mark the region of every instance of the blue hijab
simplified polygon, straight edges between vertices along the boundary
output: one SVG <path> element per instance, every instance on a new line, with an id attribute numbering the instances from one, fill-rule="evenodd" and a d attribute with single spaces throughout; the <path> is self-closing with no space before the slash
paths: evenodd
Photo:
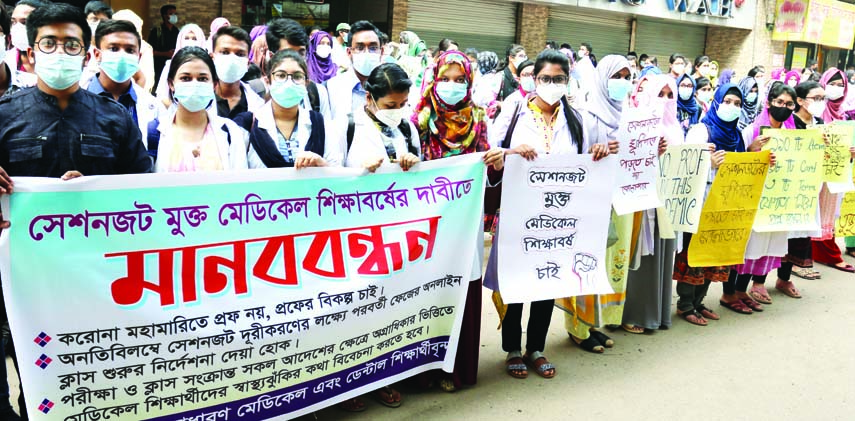
<path id="1" fill-rule="evenodd" d="M 708 128 L 710 142 L 716 144 L 716 150 L 724 150 L 730 152 L 745 152 L 745 147 L 741 133 L 737 128 L 738 122 L 738 118 L 731 122 L 722 121 L 717 114 L 718 109 L 729 90 L 733 90 L 732 94 L 738 95 L 742 101 L 742 94 L 738 87 L 734 84 L 725 84 L 718 87 L 709 110 L 701 122 Z"/>
<path id="2" fill-rule="evenodd" d="M 700 118 L 700 108 L 697 103 L 695 98 L 696 84 L 693 78 L 688 75 L 684 74 L 677 81 L 678 90 L 677 101 L 677 105 L 679 113 L 680 122 L 683 123 L 687 118 L 689 124 L 684 126 L 684 132 L 686 132 L 690 126 L 697 124 Z M 687 100 L 683 100 L 679 95 L 679 85 L 684 79 L 688 79 L 692 84 L 692 96 Z M 688 116 L 685 119 L 684 116 Z"/>

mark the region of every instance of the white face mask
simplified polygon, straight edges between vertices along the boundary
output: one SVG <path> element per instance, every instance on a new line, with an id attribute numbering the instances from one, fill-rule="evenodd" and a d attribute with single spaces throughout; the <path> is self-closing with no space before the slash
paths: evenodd
<path id="1" fill-rule="evenodd" d="M 836 100 L 844 96 L 844 87 L 841 86 L 827 85 L 825 89 L 827 98 L 832 101 Z"/>
<path id="2" fill-rule="evenodd" d="M 214 61 L 217 74 L 220 80 L 226 83 L 233 83 L 239 81 L 246 73 L 248 69 L 248 57 L 242 57 L 232 54 L 215 54 L 213 62 Z"/>
<path id="3" fill-rule="evenodd" d="M 356 53 L 352 54 L 352 58 L 354 69 L 360 74 L 364 76 L 369 76 L 376 67 L 380 65 L 381 59 L 381 54 L 370 53 L 366 51 L 362 53 Z"/>
<path id="4" fill-rule="evenodd" d="M 2 43 L 2 46 L 0 46 L 0 62 L 4 61 L 5 59 L 6 54 L 7 50 L 5 49 L 6 43 L 6 36 L 4 35 L 0 35 L 0 43 Z"/>
<path id="5" fill-rule="evenodd" d="M 548 84 L 539 84 L 536 88 L 537 95 L 545 102 L 550 105 L 556 104 L 567 92 L 567 85 L 550 83 Z"/>
<path id="6" fill-rule="evenodd" d="M 679 87 L 678 90 L 680 98 L 685 101 L 690 99 L 692 95 L 693 91 L 693 89 L 688 87 Z"/>
<path id="7" fill-rule="evenodd" d="M 35 55 L 36 60 L 35 67 L 35 71 L 39 78 L 41 80 L 51 88 L 59 91 L 64 90 L 79 82 L 82 74 L 84 55 L 72 56 L 58 51 L 52 54 L 43 53 L 36 50 Z"/>
<path id="8" fill-rule="evenodd" d="M 315 54 L 319 57 L 323 59 L 325 59 L 331 55 L 332 50 L 331 46 L 323 44 L 317 47 Z"/>
<path id="9" fill-rule="evenodd" d="M 96 22 L 89 22 L 88 24 L 93 35 L 93 37 L 95 33 L 99 24 L 100 24 L 100 21 Z"/>
<path id="10" fill-rule="evenodd" d="M 10 30 L 11 39 L 13 46 L 17 49 L 21 51 L 26 51 L 30 47 L 26 29 L 26 26 L 23 24 L 17 23 L 13 24 Z"/>
<path id="11" fill-rule="evenodd" d="M 826 101 L 812 101 L 810 105 L 808 105 L 807 109 L 810 114 L 815 117 L 822 117 L 823 114 L 826 108 Z"/>
<path id="12" fill-rule="evenodd" d="M 401 124 L 404 114 L 404 108 L 394 109 L 378 109 L 374 112 L 374 116 L 381 122 L 387 126 L 391 128 L 397 127 Z M 376 101 L 375 106 L 376 108 Z"/>

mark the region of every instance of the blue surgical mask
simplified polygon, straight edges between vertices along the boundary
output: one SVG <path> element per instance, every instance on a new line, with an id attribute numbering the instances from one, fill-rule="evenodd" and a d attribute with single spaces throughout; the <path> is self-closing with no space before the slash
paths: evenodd
<path id="1" fill-rule="evenodd" d="M 623 79 L 609 79 L 607 87 L 608 87 L 608 93 L 610 98 L 615 101 L 622 101 L 626 99 L 630 92 L 632 88 L 632 84 L 629 80 Z"/>
<path id="2" fill-rule="evenodd" d="M 52 89 L 59 90 L 64 90 L 72 86 L 75 82 L 79 82 L 82 74 L 84 55 L 71 56 L 59 51 L 49 54 L 36 50 L 35 55 L 36 60 L 35 67 L 35 71 L 39 78 Z"/>
<path id="3" fill-rule="evenodd" d="M 175 83 L 175 90 L 173 96 L 187 111 L 196 112 L 206 109 L 214 100 L 214 89 L 213 84 L 209 83 L 192 81 L 194 82 L 183 82 Z"/>
<path id="4" fill-rule="evenodd" d="M 436 93 L 442 101 L 449 105 L 455 105 L 461 101 L 466 97 L 468 89 L 468 83 L 460 83 L 448 81 L 449 82 L 437 82 L 435 89 Z"/>
<path id="5" fill-rule="evenodd" d="M 299 104 L 303 99 L 307 93 L 307 88 L 303 85 L 296 84 L 290 80 L 284 81 L 274 81 L 270 88 L 270 94 L 272 99 L 280 106 L 284 108 L 291 108 Z"/>
<path id="6" fill-rule="evenodd" d="M 737 119 L 738 119 L 741 113 L 741 108 L 733 105 L 725 104 L 720 104 L 718 108 L 716 113 L 719 118 L 725 122 L 732 122 Z"/>
<path id="7" fill-rule="evenodd" d="M 757 99 L 758 94 L 755 92 L 751 92 L 747 94 L 745 98 L 745 101 L 751 103 L 755 102 Z"/>
<path id="8" fill-rule="evenodd" d="M 139 57 L 135 55 L 129 54 L 123 52 L 101 51 L 101 58 L 100 67 L 110 79 L 117 83 L 124 83 L 132 78 L 139 68 Z"/>

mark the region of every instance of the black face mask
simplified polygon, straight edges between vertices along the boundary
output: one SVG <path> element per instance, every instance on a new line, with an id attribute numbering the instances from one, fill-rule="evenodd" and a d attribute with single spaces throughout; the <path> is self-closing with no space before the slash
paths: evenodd
<path id="1" fill-rule="evenodd" d="M 770 106 L 769 111 L 770 115 L 775 121 L 782 122 L 786 121 L 792 115 L 793 111 L 788 108 L 784 107 L 780 107 Z"/>

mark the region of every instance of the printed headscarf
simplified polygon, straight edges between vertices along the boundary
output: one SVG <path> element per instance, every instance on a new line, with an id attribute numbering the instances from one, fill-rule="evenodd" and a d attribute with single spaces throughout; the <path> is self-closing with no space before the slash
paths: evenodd
<path id="1" fill-rule="evenodd" d="M 715 93 L 709 110 L 701 122 L 706 125 L 709 132 L 709 142 L 716 144 L 716 150 L 724 150 L 730 152 L 745 152 L 745 147 L 741 132 L 738 128 L 738 119 L 727 123 L 719 118 L 717 112 L 725 97 L 728 93 L 738 95 L 741 101 L 743 97 L 742 93 L 736 85 L 732 84 L 725 84 L 718 87 Z"/>
<path id="2" fill-rule="evenodd" d="M 331 54 L 325 58 L 321 58 L 316 54 L 318 47 L 323 39 L 328 39 L 331 47 L 333 42 L 332 37 L 329 33 L 322 31 L 316 31 L 310 38 L 308 48 L 306 54 L 306 60 L 308 69 L 309 77 L 313 82 L 320 84 L 335 76 L 339 67 L 333 63 Z"/>
<path id="3" fill-rule="evenodd" d="M 829 99 L 826 103 L 826 109 L 823 114 L 823 119 L 825 123 L 829 123 L 833 121 L 841 120 L 845 120 L 845 115 L 842 109 L 842 105 L 846 98 L 849 89 L 846 75 L 839 69 L 832 67 L 825 71 L 820 79 L 820 83 L 825 89 L 830 81 L 838 76 L 842 79 L 844 88 L 844 95 L 836 100 L 833 101 Z"/>
<path id="4" fill-rule="evenodd" d="M 498 68 L 499 59 L 496 53 L 491 51 L 480 51 L 477 56 L 477 62 L 479 69 L 480 74 L 484 75 L 488 74 L 495 73 L 497 66 Z"/>
<path id="5" fill-rule="evenodd" d="M 425 74 L 426 82 L 422 91 L 422 98 L 412 119 L 418 130 L 424 161 L 475 152 L 481 152 L 490 149 L 487 137 L 486 113 L 484 109 L 474 105 L 471 99 L 474 76 L 467 55 L 458 51 L 447 51 L 435 59 L 432 65 L 433 70 Z M 436 83 L 451 66 L 458 66 L 462 67 L 468 87 L 466 96 L 457 104 L 445 104 L 436 93 Z M 432 75 L 428 81 L 428 75 Z"/>
<path id="6" fill-rule="evenodd" d="M 606 55 L 598 64 L 596 68 L 595 79 L 590 94 L 588 111 L 595 116 L 606 126 L 610 129 L 616 130 L 619 124 L 620 119 L 623 106 L 623 101 L 616 101 L 610 98 L 608 91 L 608 83 L 611 77 L 623 69 L 629 70 L 630 66 L 628 61 L 624 56 L 618 55 Z"/>
<path id="7" fill-rule="evenodd" d="M 722 70 L 720 75 L 717 80 L 719 84 L 720 85 L 724 85 L 731 84 L 731 80 L 735 73 L 735 71 L 731 69 L 726 69 Z"/>
<path id="8" fill-rule="evenodd" d="M 739 118 L 738 127 L 741 130 L 753 123 L 757 113 L 761 95 L 758 83 L 753 77 L 745 77 L 739 82 L 738 86 L 743 96 L 742 107 L 742 111 Z M 754 87 L 758 88 L 755 99 L 752 103 L 746 99 L 751 91 Z"/>

